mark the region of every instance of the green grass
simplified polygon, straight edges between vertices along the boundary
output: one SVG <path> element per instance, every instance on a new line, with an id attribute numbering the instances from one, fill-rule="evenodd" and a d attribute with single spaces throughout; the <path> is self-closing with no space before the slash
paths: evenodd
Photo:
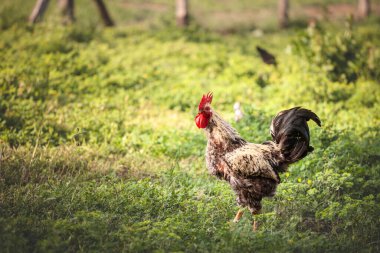
<path id="1" fill-rule="evenodd" d="M 278 31 L 271 27 L 260 38 L 243 28 L 233 34 L 221 35 L 197 24 L 182 31 L 175 28 L 168 13 L 143 19 L 137 13 L 124 15 L 118 6 L 124 2 L 115 0 L 109 6 L 120 27 L 105 29 L 98 25 L 95 10 L 90 8 L 87 14 L 78 6 L 78 13 L 84 13 L 75 25 L 62 27 L 53 7 L 47 15 L 47 21 L 30 28 L 22 22 L 30 7 L 30 2 L 18 10 L 16 2 L 7 1 L 1 4 L 2 16 L 0 36 L 0 246 L 2 252 L 75 252 L 80 251 L 123 252 L 378 252 L 380 248 L 380 172 L 380 116 L 380 71 L 379 24 L 376 17 L 348 28 L 343 22 L 325 23 L 311 32 L 294 27 L 286 31 Z M 232 190 L 229 186 L 208 174 L 204 163 L 205 135 L 193 124 L 201 94 L 214 91 L 214 106 L 247 140 L 259 143 L 269 139 L 269 125 L 272 117 L 280 110 L 300 105 L 316 112 L 322 120 L 322 129 L 310 124 L 314 153 L 292 166 L 283 176 L 275 197 L 263 201 L 263 214 L 258 216 L 261 226 L 257 233 L 251 231 L 252 217 L 246 212 L 238 225 L 231 222 L 237 208 Z M 255 51 L 256 44 L 267 48 L 277 56 L 278 68 L 264 65 Z M 233 122 L 233 103 L 241 102 L 245 116 L 239 123 Z M 234 6 L 238 12 L 249 2 L 241 1 Z M 209 11 L 212 7 L 201 1 L 193 1 Z M 255 6 L 262 9 L 263 0 Z M 84 6 L 86 1 L 78 1 L 79 6 Z M 167 4 L 164 0 L 154 4 Z"/>

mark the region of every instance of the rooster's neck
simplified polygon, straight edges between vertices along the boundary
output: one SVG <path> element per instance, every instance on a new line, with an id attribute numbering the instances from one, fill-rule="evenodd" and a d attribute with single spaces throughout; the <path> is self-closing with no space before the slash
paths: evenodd
<path id="1" fill-rule="evenodd" d="M 243 139 L 242 139 L 235 129 L 227 122 L 220 117 L 215 111 L 213 114 L 208 125 L 205 129 L 208 139 L 210 145 L 215 145 L 222 149 L 226 151 L 231 148 L 243 145 L 247 142 Z"/>

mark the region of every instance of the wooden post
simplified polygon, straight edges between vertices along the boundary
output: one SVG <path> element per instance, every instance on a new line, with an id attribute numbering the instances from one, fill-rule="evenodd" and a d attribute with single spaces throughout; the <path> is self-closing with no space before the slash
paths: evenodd
<path id="1" fill-rule="evenodd" d="M 31 23 L 35 23 L 42 19 L 44 13 L 48 5 L 49 1 L 50 0 L 37 0 L 37 1 L 30 16 L 29 17 L 29 22 Z"/>
<path id="2" fill-rule="evenodd" d="M 110 16 L 104 3 L 103 0 L 94 0 L 95 4 L 96 4 L 101 16 L 103 21 L 106 27 L 107 26 L 114 26 L 114 23 Z"/>
<path id="3" fill-rule="evenodd" d="M 370 13 L 370 0 L 359 0 L 358 3 L 358 14 L 359 18 L 363 19 L 368 17 Z"/>
<path id="4" fill-rule="evenodd" d="M 71 23 L 75 21 L 74 10 L 74 0 L 59 0 L 59 4 L 61 11 L 61 12 L 64 17 L 63 23 Z"/>
<path id="5" fill-rule="evenodd" d="M 289 1 L 287 0 L 278 0 L 278 12 L 279 26 L 280 28 L 284 28 L 288 26 L 289 22 L 288 12 L 289 6 Z"/>
<path id="6" fill-rule="evenodd" d="M 188 2 L 187 0 L 176 0 L 176 18 L 177 26 L 182 27 L 184 27 L 188 25 L 189 21 Z"/>

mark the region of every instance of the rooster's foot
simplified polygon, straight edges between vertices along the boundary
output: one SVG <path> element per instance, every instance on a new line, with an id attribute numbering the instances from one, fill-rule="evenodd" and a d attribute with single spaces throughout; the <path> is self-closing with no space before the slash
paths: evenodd
<path id="1" fill-rule="evenodd" d="M 244 212 L 243 210 L 239 210 L 236 215 L 233 221 L 235 223 L 237 223 L 241 218 Z"/>

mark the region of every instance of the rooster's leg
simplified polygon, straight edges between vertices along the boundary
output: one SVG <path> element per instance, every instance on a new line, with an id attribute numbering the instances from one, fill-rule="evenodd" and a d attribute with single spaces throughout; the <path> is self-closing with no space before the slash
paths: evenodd
<path id="1" fill-rule="evenodd" d="M 244 212 L 243 210 L 239 209 L 233 221 L 235 223 L 237 223 L 241 218 Z"/>
<path id="2" fill-rule="evenodd" d="M 258 225 L 259 225 L 255 217 L 255 215 L 260 214 L 260 210 L 256 210 L 258 211 L 253 212 L 253 219 L 254 217 L 253 225 L 252 227 L 254 232 L 256 232 L 258 229 Z"/>

